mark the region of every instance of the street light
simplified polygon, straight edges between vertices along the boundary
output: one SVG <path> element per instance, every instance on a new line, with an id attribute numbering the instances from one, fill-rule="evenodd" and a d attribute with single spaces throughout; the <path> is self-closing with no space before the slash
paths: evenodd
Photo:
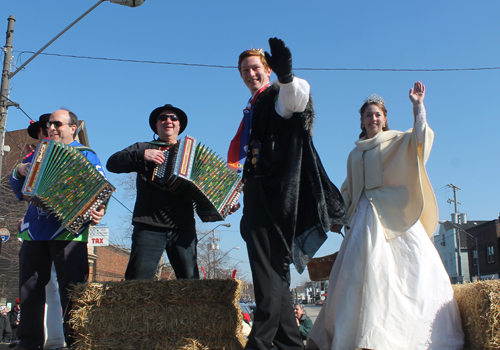
<path id="1" fill-rule="evenodd" d="M 221 226 L 228 227 L 228 228 L 231 227 L 231 223 L 222 223 L 224 224 L 220 224 L 216 226 L 216 227 L 209 231 L 200 238 L 198 239 L 198 243 L 199 242 L 204 238 L 215 231 L 217 228 Z"/>
<path id="2" fill-rule="evenodd" d="M 1 81 L 0 94 L 0 180 L 2 176 L 2 169 L 4 150 L 4 146 L 5 132 L 8 108 L 12 106 L 18 106 L 17 103 L 10 101 L 8 89 L 10 81 L 13 77 L 35 58 L 56 40 L 94 9 L 102 3 L 106 1 L 130 7 L 136 7 L 142 5 L 145 0 L 99 0 L 97 3 L 79 17 L 63 30 L 44 46 L 34 54 L 14 72 L 10 73 L 12 49 L 15 17 L 12 14 L 8 19 L 8 27 L 6 35 L 6 44 L 4 48 L 5 55 Z"/>

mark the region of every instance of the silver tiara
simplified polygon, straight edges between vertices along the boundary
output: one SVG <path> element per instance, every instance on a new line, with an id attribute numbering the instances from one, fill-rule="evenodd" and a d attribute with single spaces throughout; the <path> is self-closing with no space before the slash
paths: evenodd
<path id="1" fill-rule="evenodd" d="M 364 99 L 364 103 L 377 103 L 385 106 L 385 102 L 383 98 L 380 96 L 376 94 L 373 94 Z"/>

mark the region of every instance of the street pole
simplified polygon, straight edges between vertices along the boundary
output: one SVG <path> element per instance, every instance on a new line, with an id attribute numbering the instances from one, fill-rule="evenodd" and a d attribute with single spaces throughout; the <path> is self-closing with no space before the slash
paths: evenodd
<path id="1" fill-rule="evenodd" d="M 216 279 L 216 245 L 215 229 L 211 232 L 213 232 L 213 241 L 212 245 L 213 251 L 213 263 L 214 279 Z"/>
<path id="2" fill-rule="evenodd" d="M 460 235 L 459 231 L 455 228 L 454 229 L 456 235 L 457 253 L 457 282 L 460 282 L 460 277 L 462 276 L 461 255 L 461 244 Z M 455 215 L 458 223 L 458 209 L 457 205 L 460 204 L 457 200 L 457 190 L 462 190 L 456 186 L 452 184 L 448 184 L 447 186 L 453 188 L 454 200 L 448 199 L 448 203 L 454 202 Z"/>
<path id="3" fill-rule="evenodd" d="M 476 248 L 476 256 L 477 270 L 478 276 L 477 280 L 480 281 L 480 274 L 479 257 L 479 253 L 478 238 L 476 234 L 475 238 Z"/>
<path id="4" fill-rule="evenodd" d="M 8 19 L 8 26 L 6 36 L 6 44 L 4 48 L 4 63 L 2 72 L 0 96 L 0 182 L 2 177 L 2 172 L 4 149 L 5 135 L 8 107 L 13 104 L 9 101 L 9 75 L 11 67 L 12 48 L 13 41 L 14 25 L 15 19 L 12 14 Z"/>

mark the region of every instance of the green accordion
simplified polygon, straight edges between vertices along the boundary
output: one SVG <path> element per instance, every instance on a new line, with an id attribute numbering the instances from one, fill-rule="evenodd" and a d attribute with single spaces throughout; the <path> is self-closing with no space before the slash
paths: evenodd
<path id="1" fill-rule="evenodd" d="M 229 213 L 233 205 L 237 202 L 242 190 L 242 184 L 240 176 L 227 167 L 226 161 L 204 145 L 199 144 L 196 138 L 186 136 L 178 142 L 173 150 L 163 150 L 165 157 L 164 163 L 156 166 L 152 180 L 166 187 L 175 193 L 186 197 L 194 202 L 196 212 L 203 222 L 211 222 L 224 220 Z"/>
<path id="2" fill-rule="evenodd" d="M 49 211 L 59 219 L 64 227 L 75 236 L 79 235 L 78 231 L 91 219 L 90 212 L 105 203 L 116 189 L 78 149 L 65 144 L 49 140 L 44 140 L 38 145 L 22 190 L 25 199 L 31 201 L 34 205 L 39 206 Z"/>

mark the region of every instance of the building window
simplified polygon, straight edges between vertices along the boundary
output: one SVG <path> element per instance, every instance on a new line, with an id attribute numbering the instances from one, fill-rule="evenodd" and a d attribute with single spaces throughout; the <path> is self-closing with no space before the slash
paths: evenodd
<path id="1" fill-rule="evenodd" d="M 487 249 L 487 262 L 490 263 L 494 263 L 494 247 L 492 246 L 488 246 Z"/>
<path id="2" fill-rule="evenodd" d="M 477 249 L 475 250 L 473 250 L 473 266 L 477 266 L 478 260 Z"/>

